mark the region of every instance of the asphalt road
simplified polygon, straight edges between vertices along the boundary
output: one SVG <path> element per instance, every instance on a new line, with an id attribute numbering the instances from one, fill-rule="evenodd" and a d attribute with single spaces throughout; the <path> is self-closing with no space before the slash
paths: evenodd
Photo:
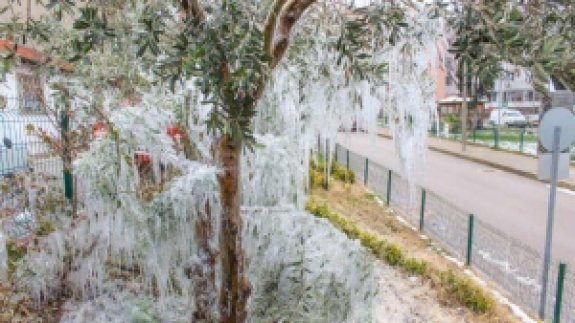
<path id="1" fill-rule="evenodd" d="M 478 218 L 507 233 L 542 253 L 544 244 L 549 194 L 549 185 L 480 164 L 432 151 L 428 151 L 424 172 L 423 185 L 456 206 L 473 214 Z M 575 192 L 562 189 L 558 189 L 553 240 L 553 258 L 575 265 Z M 351 133 L 339 133 L 338 142 L 351 150 L 395 171 L 400 173 L 400 163 L 392 140 L 370 135 Z"/>

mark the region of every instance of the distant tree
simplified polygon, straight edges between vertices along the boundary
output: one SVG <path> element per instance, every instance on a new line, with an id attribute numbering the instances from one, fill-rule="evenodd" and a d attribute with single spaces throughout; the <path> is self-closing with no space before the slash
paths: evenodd
<path id="1" fill-rule="evenodd" d="M 456 39 L 453 46 L 463 60 L 468 60 L 472 70 L 476 69 L 481 75 L 484 70 L 492 79 L 492 67 L 503 61 L 524 67 L 532 71 L 534 77 L 533 81 L 535 89 L 544 95 L 547 107 L 550 101 L 548 84 L 551 77 L 555 77 L 568 87 L 575 88 L 575 3 L 570 1 L 471 1 L 451 1 L 452 6 L 461 8 L 451 13 L 450 25 L 456 30 Z"/>

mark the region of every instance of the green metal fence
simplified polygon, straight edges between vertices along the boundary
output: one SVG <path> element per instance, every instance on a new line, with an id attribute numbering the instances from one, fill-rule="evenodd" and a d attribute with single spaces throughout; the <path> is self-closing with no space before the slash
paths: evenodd
<path id="1" fill-rule="evenodd" d="M 537 313 L 539 305 L 543 257 L 540 253 L 530 248 L 520 241 L 482 221 L 476 216 L 455 206 L 428 189 L 420 187 L 410 191 L 407 181 L 397 173 L 364 157 L 338 144 L 335 155 L 338 162 L 355 172 L 359 182 L 363 183 L 377 194 L 386 198 L 389 205 L 403 210 L 402 214 L 410 224 L 435 240 L 448 252 L 463 263 L 475 268 L 491 280 L 497 283 L 511 295 L 514 300 L 533 313 Z M 555 261 L 552 267 L 546 314 L 554 315 L 554 322 L 575 322 L 575 276 L 569 269 Z M 369 174 L 367 180 L 364 179 L 364 174 Z"/>
<path id="2" fill-rule="evenodd" d="M 41 133 L 58 141 L 60 136 L 57 124 L 47 114 L 24 114 L 16 110 L 0 110 L 0 185 L 2 189 L 0 193 L 0 212 L 5 215 L 15 214 L 34 208 L 36 200 L 39 194 L 52 194 L 59 190 L 63 185 L 62 175 L 63 173 L 61 157 L 54 153 L 54 149 L 42 137 Z"/>
<path id="3" fill-rule="evenodd" d="M 491 128 L 489 129 L 473 129 L 466 132 L 467 136 L 466 137 L 468 143 L 498 149 L 522 153 L 528 155 L 537 156 L 538 138 L 537 129 L 533 128 L 522 128 L 518 129 L 512 128 Z M 456 133 L 444 134 L 431 132 L 430 135 L 456 141 L 461 141 L 461 133 Z M 571 159 L 575 161 L 575 146 L 571 150 Z"/>

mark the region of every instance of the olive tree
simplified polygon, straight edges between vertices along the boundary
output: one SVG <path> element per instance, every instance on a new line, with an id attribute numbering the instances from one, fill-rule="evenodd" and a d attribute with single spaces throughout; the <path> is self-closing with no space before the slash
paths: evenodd
<path id="1" fill-rule="evenodd" d="M 396 57 L 397 61 L 390 74 L 403 78 L 405 82 L 419 78 L 427 66 L 417 66 L 416 57 L 412 52 L 415 45 L 402 43 L 401 38 L 421 35 L 421 29 L 409 29 L 418 15 L 408 16 L 408 12 L 422 12 L 425 16 L 439 14 L 436 9 L 422 10 L 425 5 L 419 1 L 366 1 L 360 6 L 351 1 L 329 0 L 141 0 L 99 0 L 85 1 L 51 0 L 44 3 L 53 15 L 39 21 L 18 25 L 33 35 L 50 57 L 68 60 L 76 66 L 75 74 L 93 98 L 95 109 L 102 118 L 106 117 L 98 108 L 98 101 L 106 100 L 106 95 L 112 92 L 124 97 L 133 96 L 136 89 L 144 91 L 154 86 L 165 86 L 175 91 L 190 81 L 202 96 L 202 103 L 211 105 L 207 126 L 213 137 L 213 160 L 221 168 L 218 178 L 222 211 L 217 250 L 207 241 L 215 234 L 209 217 L 199 220 L 192 229 L 200 240 L 200 251 L 211 269 L 198 276 L 194 319 L 227 322 L 244 322 L 247 314 L 247 302 L 250 296 L 250 284 L 245 275 L 242 241 L 242 218 L 240 214 L 240 170 L 242 151 L 258 145 L 254 136 L 253 122 L 257 114 L 266 113 L 264 95 L 279 66 L 288 66 L 305 73 L 307 65 L 321 69 L 316 75 L 327 75 L 333 66 L 341 73 L 340 88 L 359 81 L 382 85 L 388 72 L 388 63 L 376 54 L 400 43 L 404 46 Z M 420 121 L 411 115 L 398 115 L 404 128 L 410 131 Z M 191 159 L 198 158 L 192 141 L 187 140 L 186 156 Z M 327 60 L 310 64 L 309 59 L 324 59 L 313 55 L 319 47 Z M 3 33 L 13 33 L 19 31 L 16 20 Z M 222 280 L 221 286 L 215 286 L 216 271 L 220 273 Z M 218 289 L 216 296 L 207 291 Z M 218 307 L 216 316 L 211 310 Z"/>

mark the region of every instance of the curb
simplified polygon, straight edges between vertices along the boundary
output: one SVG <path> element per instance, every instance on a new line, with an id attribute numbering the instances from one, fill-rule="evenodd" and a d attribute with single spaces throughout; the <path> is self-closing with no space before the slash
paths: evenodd
<path id="1" fill-rule="evenodd" d="M 501 170 L 507 172 L 520 176 L 538 181 L 544 183 L 549 183 L 549 181 L 544 181 L 538 180 L 536 174 L 511 167 L 483 159 L 469 156 L 459 153 L 455 152 L 445 149 L 436 147 L 429 145 L 428 148 L 433 151 L 449 155 L 455 157 L 470 161 L 481 164 Z M 559 181 L 558 186 L 575 192 L 575 184 L 563 181 Z M 389 139 L 393 139 L 390 135 L 379 133 L 378 132 L 378 136 Z"/>

